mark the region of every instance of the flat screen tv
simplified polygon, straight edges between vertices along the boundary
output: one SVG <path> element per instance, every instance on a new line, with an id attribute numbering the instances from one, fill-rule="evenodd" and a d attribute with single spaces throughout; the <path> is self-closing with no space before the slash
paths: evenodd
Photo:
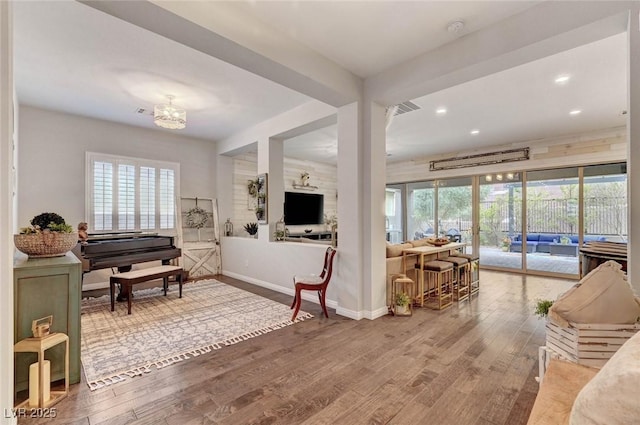
<path id="1" fill-rule="evenodd" d="M 294 192 L 285 192 L 284 213 L 284 220 L 286 225 L 297 225 L 322 224 L 324 212 L 323 210 L 324 198 L 323 194 L 304 193 Z"/>

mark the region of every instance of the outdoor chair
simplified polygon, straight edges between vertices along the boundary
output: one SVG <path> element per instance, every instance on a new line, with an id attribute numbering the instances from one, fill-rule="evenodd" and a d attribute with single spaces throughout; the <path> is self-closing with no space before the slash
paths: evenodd
<path id="1" fill-rule="evenodd" d="M 310 290 L 317 291 L 320 304 L 325 315 L 328 319 L 328 314 L 325 303 L 326 295 L 326 290 L 332 275 L 333 260 L 336 253 L 335 249 L 330 247 L 325 251 L 324 264 L 321 274 L 318 276 L 312 275 L 294 276 L 295 295 L 291 307 L 291 309 L 295 308 L 291 321 L 294 321 L 300 309 L 302 299 L 301 294 L 301 290 Z"/>

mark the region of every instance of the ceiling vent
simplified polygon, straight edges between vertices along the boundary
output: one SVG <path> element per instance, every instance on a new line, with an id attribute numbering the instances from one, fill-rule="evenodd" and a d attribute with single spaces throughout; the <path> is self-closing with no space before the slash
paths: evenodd
<path id="1" fill-rule="evenodd" d="M 525 160 L 529 160 L 529 148 L 515 149 L 495 152 L 457 157 L 438 160 L 430 161 L 430 171 L 444 170 L 478 166 L 496 164 L 500 163 Z"/>
<path id="2" fill-rule="evenodd" d="M 414 103 L 410 101 L 407 101 L 400 104 L 396 105 L 396 110 L 394 116 L 395 116 L 421 109 L 419 106 Z"/>
<path id="3" fill-rule="evenodd" d="M 146 111 L 146 109 L 142 107 L 138 107 L 140 108 L 137 108 L 135 112 L 138 114 L 144 114 Z"/>

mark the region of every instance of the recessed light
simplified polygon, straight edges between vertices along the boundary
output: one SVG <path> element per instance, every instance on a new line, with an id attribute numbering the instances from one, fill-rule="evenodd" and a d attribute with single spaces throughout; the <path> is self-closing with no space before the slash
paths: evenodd
<path id="1" fill-rule="evenodd" d="M 577 110 L 574 110 L 570 111 L 570 115 L 574 116 L 578 115 L 583 111 L 575 109 Z"/>
<path id="2" fill-rule="evenodd" d="M 479 130 L 478 129 L 474 129 L 470 131 L 471 136 L 472 135 L 476 135 L 479 134 Z"/>
<path id="3" fill-rule="evenodd" d="M 556 84 L 561 85 L 565 84 L 569 81 L 571 77 L 568 75 L 559 75 L 554 81 Z"/>
<path id="4" fill-rule="evenodd" d="M 440 107 L 435 111 L 437 115 L 445 115 L 447 113 L 447 109 L 444 107 Z"/>

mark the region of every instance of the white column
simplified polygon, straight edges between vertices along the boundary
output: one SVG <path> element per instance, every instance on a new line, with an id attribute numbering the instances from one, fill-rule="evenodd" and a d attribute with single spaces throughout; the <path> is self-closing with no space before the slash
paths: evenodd
<path id="1" fill-rule="evenodd" d="M 283 141 L 275 138 L 267 138 L 266 137 L 258 139 L 258 157 L 257 164 L 258 174 L 268 173 L 268 182 L 267 205 L 268 224 L 259 226 L 259 240 L 263 242 L 268 242 L 275 229 L 275 223 L 283 216 L 284 194 L 283 145 Z"/>
<path id="2" fill-rule="evenodd" d="M 338 200 L 337 204 L 338 220 L 338 252 L 335 267 L 335 282 L 337 290 L 337 299 L 338 305 L 336 310 L 338 314 L 356 319 L 362 318 L 363 268 L 363 260 L 362 247 L 364 224 L 363 226 L 362 193 L 365 189 L 361 171 L 361 149 L 362 139 L 360 106 L 357 102 L 338 108 Z"/>
<path id="3" fill-rule="evenodd" d="M 637 219 L 640 215 L 640 182 L 633 177 L 640 176 L 640 31 L 639 12 L 640 8 L 636 7 L 630 11 L 628 31 L 628 67 L 627 71 L 628 83 L 627 131 L 628 147 L 627 171 L 628 189 L 628 277 L 636 295 L 640 295 L 640 262 L 632 260 L 635 254 L 640 252 L 640 223 Z"/>
<path id="4" fill-rule="evenodd" d="M 363 200 L 363 213 L 362 217 L 363 245 L 364 317 L 374 319 L 387 314 L 386 297 L 386 256 L 385 233 L 385 198 L 386 176 L 386 111 L 384 107 L 374 102 L 366 101 L 364 111 L 364 137 L 362 163 L 364 177 L 362 190 Z"/>
<path id="5" fill-rule="evenodd" d="M 13 116 L 12 23 L 11 2 L 2 1 L 0 5 L 0 384 L 0 406 L 7 409 L 13 406 L 13 282 L 13 254 L 14 250 L 12 236 L 14 228 L 13 217 L 13 131 L 14 127 Z M 2 424 L 14 424 L 17 420 L 1 415 Z"/>

